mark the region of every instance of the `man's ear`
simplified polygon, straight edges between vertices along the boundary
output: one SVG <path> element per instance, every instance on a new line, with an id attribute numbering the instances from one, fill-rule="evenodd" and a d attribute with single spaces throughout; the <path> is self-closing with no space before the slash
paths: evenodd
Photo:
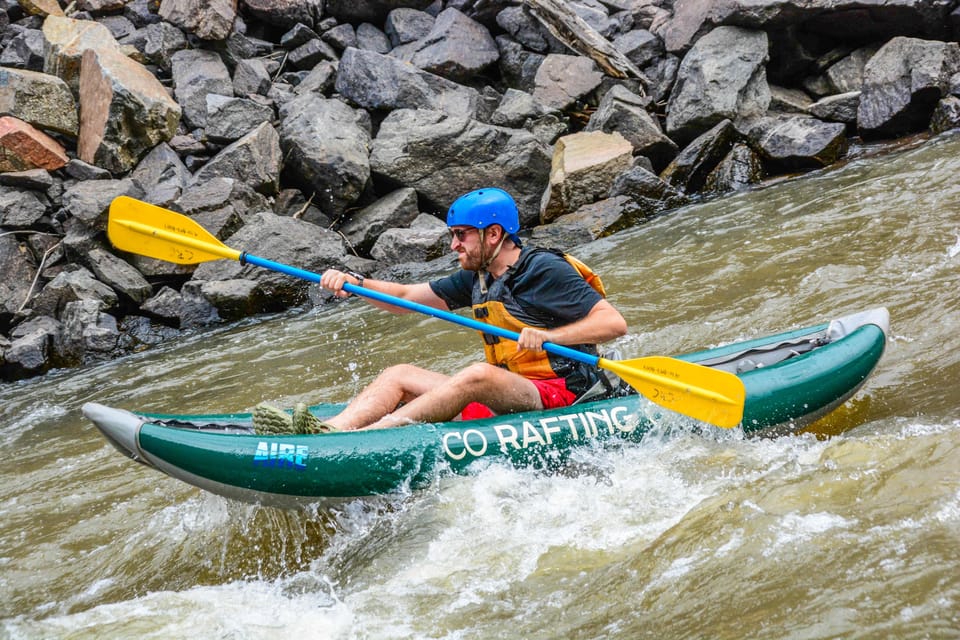
<path id="1" fill-rule="evenodd" d="M 487 227 L 486 237 L 491 239 L 495 243 L 499 242 L 504 234 L 504 230 L 502 226 L 498 224 L 493 224 Z"/>

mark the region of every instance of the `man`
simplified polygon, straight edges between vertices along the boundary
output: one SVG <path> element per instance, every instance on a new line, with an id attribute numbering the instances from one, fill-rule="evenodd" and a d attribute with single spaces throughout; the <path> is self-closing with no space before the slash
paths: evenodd
<path id="1" fill-rule="evenodd" d="M 541 346 L 547 341 L 596 354 L 596 345 L 626 334 L 626 320 L 560 252 L 521 247 L 518 209 L 512 197 L 500 188 L 483 188 L 459 197 L 448 210 L 447 223 L 451 232 L 451 249 L 457 252 L 461 271 L 431 282 L 408 285 L 370 279 L 332 269 L 322 275 L 320 285 L 341 297 L 351 295 L 342 289 L 346 282 L 443 310 L 472 306 L 475 319 L 517 331 L 520 339 L 516 343 L 484 334 L 487 362 L 472 364 L 451 377 L 407 364 L 388 367 L 339 414 L 327 420 L 319 429 L 340 430 L 393 427 L 409 423 L 449 421 L 461 414 L 464 419 L 567 406 L 596 382 L 601 374 L 594 367 L 546 353 Z M 396 314 L 409 311 L 370 299 L 371 304 Z"/>

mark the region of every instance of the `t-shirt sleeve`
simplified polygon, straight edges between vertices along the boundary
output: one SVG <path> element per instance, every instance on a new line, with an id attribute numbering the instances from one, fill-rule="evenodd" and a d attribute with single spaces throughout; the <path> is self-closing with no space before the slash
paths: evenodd
<path id="1" fill-rule="evenodd" d="M 448 308 L 452 310 L 471 306 L 474 273 L 461 270 L 454 274 L 429 282 L 432 291 L 446 303 Z"/>

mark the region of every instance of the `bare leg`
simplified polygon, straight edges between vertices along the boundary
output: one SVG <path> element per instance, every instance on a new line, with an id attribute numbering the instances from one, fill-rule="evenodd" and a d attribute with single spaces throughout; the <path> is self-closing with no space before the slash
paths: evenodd
<path id="1" fill-rule="evenodd" d="M 435 378 L 429 389 L 409 400 L 406 404 L 369 425 L 373 428 L 393 427 L 418 422 L 435 422 L 453 419 L 468 404 L 475 401 L 483 403 L 499 414 L 527 410 L 542 409 L 542 402 L 538 391 L 533 383 L 519 375 L 487 363 L 472 365 L 449 378 L 445 377 L 438 383 Z"/>
<path id="2" fill-rule="evenodd" d="M 396 409 L 401 402 L 407 403 L 450 380 L 449 376 L 437 373 L 411 365 L 405 364 L 387 368 L 370 384 L 357 395 L 340 414 L 325 421 L 339 429 L 348 430 L 362 428 L 379 420 Z"/>

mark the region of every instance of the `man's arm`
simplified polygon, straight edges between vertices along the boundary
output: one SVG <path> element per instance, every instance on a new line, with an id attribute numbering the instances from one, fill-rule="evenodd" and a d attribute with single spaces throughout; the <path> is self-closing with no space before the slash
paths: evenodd
<path id="1" fill-rule="evenodd" d="M 352 275 L 333 269 L 329 269 L 322 274 L 320 283 L 322 287 L 331 291 L 339 297 L 346 297 L 351 294 L 343 290 L 343 284 L 348 283 L 409 301 L 414 302 L 442 310 L 449 310 L 448 306 L 445 301 L 435 294 L 428 283 L 406 284 L 364 278 L 361 285 L 360 279 Z M 381 309 L 397 314 L 411 313 L 410 310 L 368 298 L 364 298 L 371 304 Z"/>
<path id="2" fill-rule="evenodd" d="M 621 313 L 605 299 L 600 299 L 582 319 L 566 325 L 552 329 L 543 329 L 528 327 L 521 330 L 517 348 L 540 351 L 544 342 L 550 342 L 561 345 L 600 344 L 624 335 L 627 331 L 627 324 Z"/>

